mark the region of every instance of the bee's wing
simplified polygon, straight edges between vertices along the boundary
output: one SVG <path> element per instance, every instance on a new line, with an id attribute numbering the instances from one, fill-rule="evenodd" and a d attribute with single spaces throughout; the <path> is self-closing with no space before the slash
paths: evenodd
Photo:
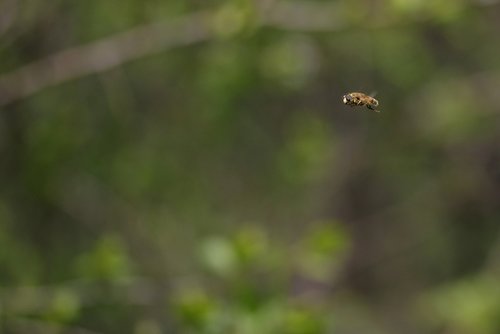
<path id="1" fill-rule="evenodd" d="M 371 97 L 375 97 L 376 96 L 378 92 L 377 91 L 373 91 L 368 95 Z"/>

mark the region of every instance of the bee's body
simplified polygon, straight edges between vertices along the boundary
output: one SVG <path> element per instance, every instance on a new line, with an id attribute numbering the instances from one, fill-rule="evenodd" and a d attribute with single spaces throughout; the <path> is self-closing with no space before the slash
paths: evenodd
<path id="1" fill-rule="evenodd" d="M 347 94 L 343 96 L 343 103 L 350 106 L 366 106 L 367 108 L 376 112 L 380 112 L 375 108 L 379 105 L 379 102 L 374 98 L 363 93 L 357 92 L 353 92 Z"/>

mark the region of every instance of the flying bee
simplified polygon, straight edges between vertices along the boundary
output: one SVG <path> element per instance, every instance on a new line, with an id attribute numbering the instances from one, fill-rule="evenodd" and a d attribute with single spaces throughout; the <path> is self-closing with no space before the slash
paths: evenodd
<path id="1" fill-rule="evenodd" d="M 367 108 L 376 112 L 381 112 L 375 108 L 379 105 L 379 103 L 376 99 L 371 96 L 358 92 L 352 92 L 343 96 L 343 103 L 350 106 L 366 106 Z"/>

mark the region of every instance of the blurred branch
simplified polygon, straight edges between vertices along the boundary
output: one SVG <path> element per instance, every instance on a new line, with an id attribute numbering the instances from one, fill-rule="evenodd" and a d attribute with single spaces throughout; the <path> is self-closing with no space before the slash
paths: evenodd
<path id="1" fill-rule="evenodd" d="M 337 31 L 346 27 L 348 23 L 342 13 L 339 3 L 322 3 L 291 1 L 277 1 L 267 5 L 267 10 L 260 10 L 261 21 L 263 25 L 283 30 L 299 31 L 304 32 L 328 32 Z"/>
<path id="2" fill-rule="evenodd" d="M 105 71 L 142 57 L 177 47 L 195 44 L 216 37 L 217 33 L 211 25 L 218 18 L 219 10 L 211 12 L 201 12 L 190 14 L 172 21 L 147 24 L 122 33 L 107 37 L 92 43 L 67 49 L 21 67 L 11 72 L 0 76 L 0 107 L 27 97 L 49 87 L 88 75 Z M 264 6 L 258 6 L 257 11 L 258 21 L 261 26 L 267 26 L 279 29 L 310 32 L 315 31 L 333 31 L 345 26 L 345 22 L 338 13 L 337 5 L 322 5 L 297 2 L 292 3 L 268 1 Z"/>
<path id="3" fill-rule="evenodd" d="M 90 44 L 79 46 L 62 51 L 24 66 L 0 77 L 0 106 L 8 104 L 31 95 L 45 88 L 91 74 L 102 72 L 136 59 L 168 49 L 181 46 L 189 45 L 206 40 L 211 34 L 206 24 L 206 13 L 202 12 L 193 14 L 172 21 L 149 24 L 99 40 Z"/>

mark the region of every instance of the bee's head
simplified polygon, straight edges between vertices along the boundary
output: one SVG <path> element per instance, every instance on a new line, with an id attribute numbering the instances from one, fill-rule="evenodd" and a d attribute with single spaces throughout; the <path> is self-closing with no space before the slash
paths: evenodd
<path id="1" fill-rule="evenodd" d="M 343 103 L 345 104 L 349 104 L 353 100 L 351 95 L 349 94 L 347 94 L 343 96 Z"/>

